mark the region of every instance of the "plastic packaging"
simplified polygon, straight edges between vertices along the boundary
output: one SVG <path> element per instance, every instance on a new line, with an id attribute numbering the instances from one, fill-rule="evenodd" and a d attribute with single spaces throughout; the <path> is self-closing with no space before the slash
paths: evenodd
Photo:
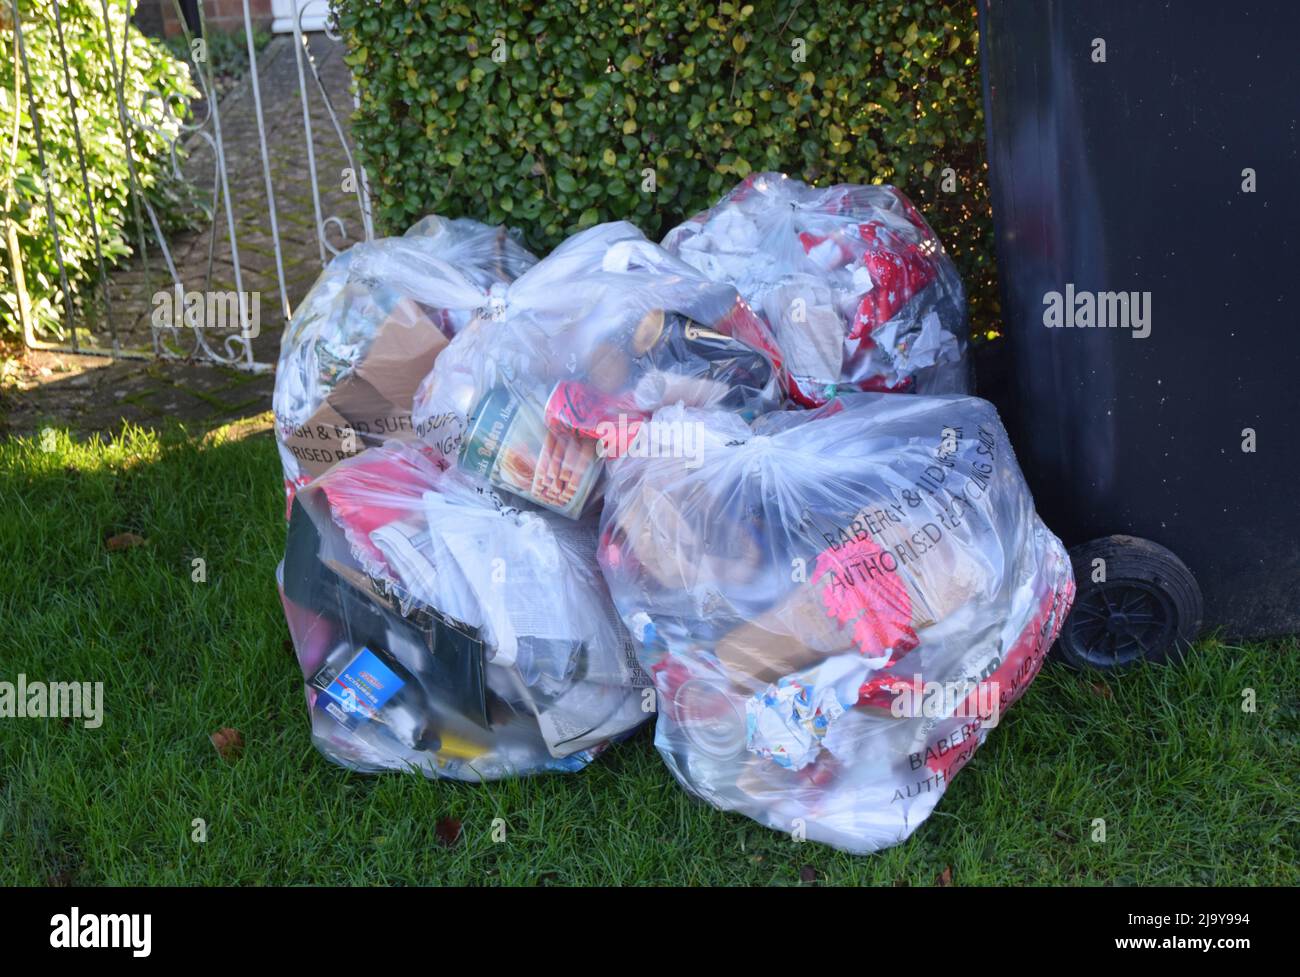
<path id="1" fill-rule="evenodd" d="M 676 403 L 727 408 L 747 417 L 777 405 L 781 394 L 780 356 L 765 326 L 729 285 L 711 282 L 646 239 L 632 224 L 618 222 L 595 226 L 571 238 L 505 290 L 488 318 L 472 324 L 452 342 L 416 395 L 414 417 L 417 432 L 438 456 L 477 474 L 503 490 L 573 518 L 596 510 L 602 489 L 604 459 L 620 456 L 631 445 L 643 420 L 659 406 Z"/>
<path id="2" fill-rule="evenodd" d="M 803 406 L 820 406 L 838 389 L 932 393 L 963 393 L 969 390 L 968 365 L 962 360 L 968 331 L 964 294 L 959 276 L 934 232 L 904 195 L 892 186 L 837 185 L 817 189 L 778 173 L 753 173 L 712 207 L 668 232 L 662 246 L 714 280 L 731 284 L 768 323 L 785 359 L 790 399 Z"/>
<path id="3" fill-rule="evenodd" d="M 512 506 L 456 469 L 444 471 L 413 443 L 390 442 L 337 465 L 296 494 L 281 577 L 282 601 L 305 682 L 315 744 L 327 757 L 347 767 L 367 771 L 416 768 L 427 776 L 474 780 L 584 767 L 609 741 L 623 736 L 649 717 L 646 704 L 650 681 L 638 666 L 632 641 L 614 610 L 595 561 L 595 521 L 572 521 L 529 507 Z"/>
<path id="4" fill-rule="evenodd" d="M 501 227 L 491 227 L 468 219 L 450 220 L 431 215 L 414 224 L 403 237 L 381 239 L 355 245 L 332 260 L 297 309 L 283 334 L 273 402 L 278 440 L 288 496 L 341 459 L 388 438 L 413 439 L 411 408 L 413 394 L 451 338 L 489 304 L 489 290 L 512 281 L 537 261 Z"/>
<path id="5" fill-rule="evenodd" d="M 600 562 L 616 605 L 641 647 L 642 663 L 655 679 L 659 699 L 656 744 L 675 775 L 691 792 L 722 809 L 739 811 L 775 829 L 863 853 L 901 842 L 927 817 L 949 782 L 1035 675 L 1069 608 L 1075 585 L 1062 544 L 1041 523 L 994 408 L 975 397 L 846 394 L 818 410 L 771 412 L 751 425 L 725 412 L 667 408 L 653 422 L 697 425 L 701 461 L 692 467 L 675 458 L 628 457 L 612 467 L 601 526 Z"/>

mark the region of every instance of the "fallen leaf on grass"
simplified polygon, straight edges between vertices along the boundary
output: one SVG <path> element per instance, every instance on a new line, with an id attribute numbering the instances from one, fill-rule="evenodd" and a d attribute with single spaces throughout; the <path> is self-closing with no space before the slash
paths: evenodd
<path id="1" fill-rule="evenodd" d="M 435 827 L 435 834 L 439 842 L 445 847 L 452 847 L 459 839 L 461 835 L 462 823 L 457 819 L 448 817 L 439 819 Z"/>
<path id="2" fill-rule="evenodd" d="M 816 882 L 817 878 L 817 873 L 814 867 L 810 865 L 803 865 L 799 872 L 800 882 L 806 884 L 811 884 Z"/>
<path id="3" fill-rule="evenodd" d="M 951 866 L 946 866 L 936 879 L 936 885 L 942 887 L 950 886 L 952 882 L 952 870 Z"/>
<path id="4" fill-rule="evenodd" d="M 1091 684 L 1092 691 L 1097 695 L 1105 699 L 1113 699 L 1113 691 L 1108 685 L 1099 682 L 1095 682 Z"/>
<path id="5" fill-rule="evenodd" d="M 210 739 L 220 756 L 227 761 L 232 761 L 238 758 L 242 752 L 244 744 L 242 734 L 237 730 L 226 726 L 209 735 Z"/>
<path id="6" fill-rule="evenodd" d="M 146 544 L 146 539 L 134 533 L 128 532 L 122 532 L 109 537 L 105 541 L 105 545 L 109 551 L 118 551 Z"/>

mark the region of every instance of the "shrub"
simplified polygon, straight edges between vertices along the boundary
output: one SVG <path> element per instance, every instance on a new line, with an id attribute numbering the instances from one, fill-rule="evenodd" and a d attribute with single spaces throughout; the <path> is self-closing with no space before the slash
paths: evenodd
<path id="1" fill-rule="evenodd" d="M 100 243 L 108 263 L 132 253 L 130 182 L 101 0 L 61 0 L 60 12 L 70 71 L 79 102 L 78 117 Z M 0 68 L 0 232 L 15 226 L 27 293 L 38 332 L 59 335 L 64 319 L 63 299 L 28 100 L 27 82 L 17 58 L 9 1 L 5 0 L 0 25 L 0 41 L 5 49 Z M 51 0 L 19 0 L 23 38 L 41 129 L 62 254 L 73 292 L 98 275 L 90 217 L 79 167 Z M 128 31 L 123 88 L 127 108 L 145 125 L 132 127 L 130 146 L 144 192 L 156 206 L 169 209 L 174 201 L 167 141 L 177 136 L 180 125 L 164 110 L 163 99 L 174 99 L 173 111 L 185 111 L 188 99 L 196 95 L 185 65 L 170 56 L 160 42 L 144 37 L 128 20 L 131 0 L 108 0 L 113 43 L 112 57 L 123 71 L 123 31 Z M 7 233 L 0 234 L 0 313 L 4 320 L 0 332 L 19 332 L 18 304 Z M 16 75 L 22 89 L 15 104 Z M 15 120 L 19 126 L 16 153 L 14 142 Z"/>
<path id="2" fill-rule="evenodd" d="M 710 203 L 752 170 L 781 170 L 812 182 L 889 182 L 902 187 L 928 216 L 963 272 L 977 328 L 993 325 L 996 305 L 973 2 L 800 2 L 708 3 L 697 0 L 649 0 L 610 4 L 574 0 L 364 0 L 337 5 L 334 16 L 349 48 L 361 102 L 352 125 L 371 179 L 380 226 L 393 232 L 430 210 L 518 224 L 534 249 L 549 249 L 574 230 L 605 220 L 627 218 L 654 237 Z M 947 166 L 955 172 L 956 189 L 946 193 L 940 184 Z M 655 192 L 642 189 L 649 170 L 655 175 Z"/>

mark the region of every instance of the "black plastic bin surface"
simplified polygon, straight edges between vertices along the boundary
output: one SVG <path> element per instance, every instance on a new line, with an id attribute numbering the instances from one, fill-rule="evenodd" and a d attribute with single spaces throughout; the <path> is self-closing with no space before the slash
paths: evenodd
<path id="1" fill-rule="evenodd" d="M 1242 638 L 1300 631 L 1300 206 L 1300 2 L 1076 2 L 984 0 L 979 10 L 990 173 L 1011 380 L 1001 409 L 1042 517 L 1071 546 L 1113 534 L 1129 534 L 1162 544 L 1188 565 L 1204 596 L 1204 624 Z M 1141 328 L 1045 326 L 1048 293 L 1066 295 L 1067 285 L 1079 292 L 1150 292 L 1149 336 L 1134 338 Z"/>

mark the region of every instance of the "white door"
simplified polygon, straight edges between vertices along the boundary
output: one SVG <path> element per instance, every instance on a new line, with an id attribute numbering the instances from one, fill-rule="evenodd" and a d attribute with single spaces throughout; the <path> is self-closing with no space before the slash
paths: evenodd
<path id="1" fill-rule="evenodd" d="M 325 29 L 328 12 L 328 0 L 272 0 L 272 11 L 273 15 L 272 32 L 277 33 L 293 33 L 295 18 L 300 18 L 302 31 L 320 31 Z"/>

